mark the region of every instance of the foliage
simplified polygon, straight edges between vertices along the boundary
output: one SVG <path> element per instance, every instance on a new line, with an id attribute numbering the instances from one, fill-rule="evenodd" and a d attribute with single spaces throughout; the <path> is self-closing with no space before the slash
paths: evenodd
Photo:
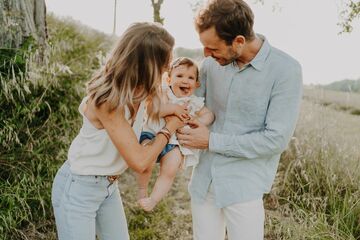
<path id="1" fill-rule="evenodd" d="M 58 166 L 65 160 L 68 147 L 81 124 L 77 108 L 79 102 L 84 93 L 84 83 L 99 66 L 113 41 L 109 37 L 91 30 L 68 19 L 57 19 L 50 16 L 48 20 L 49 26 L 49 45 L 45 53 L 44 63 L 40 65 L 35 60 L 36 50 L 31 43 L 23 48 L 8 52 L 1 62 L 9 65 L 1 65 L 0 88 L 0 169 L 0 239 L 56 239 L 54 222 L 50 200 L 51 183 Z M 302 111 L 296 132 L 296 139 L 282 156 L 276 180 L 272 191 L 265 199 L 267 212 L 266 227 L 266 239 L 360 239 L 360 208 L 359 204 L 360 194 L 359 154 L 360 131 L 358 111 L 354 107 L 360 105 L 358 95 L 314 89 L 303 101 Z M 129 227 L 131 239 L 191 239 L 191 218 L 187 185 L 190 174 L 179 174 L 172 190 L 153 213 L 145 213 L 136 206 L 136 181 L 130 171 L 121 176 L 120 187 L 124 201 Z M 201 50 L 195 53 L 191 57 L 201 56 Z M 178 51 L 178 55 L 193 54 L 184 52 Z M 340 108 L 333 108 L 334 102 Z"/>
<path id="2" fill-rule="evenodd" d="M 66 151 L 72 138 L 79 127 L 80 121 L 77 110 L 77 106 L 84 93 L 84 82 L 89 79 L 93 71 L 99 67 L 99 61 L 112 43 L 107 36 L 80 26 L 69 19 L 58 20 L 50 16 L 48 20 L 49 24 L 49 46 L 45 53 L 44 63 L 40 64 L 36 61 L 36 52 L 28 49 L 34 49 L 34 45 L 30 41 L 20 49 L 7 49 L 2 56 L 0 83 L 2 91 L 0 93 L 0 163 L 1 170 L 0 179 L 0 239 L 27 239 L 30 235 L 35 239 L 49 239 L 49 233 L 54 233 L 53 217 L 50 202 L 51 182 L 58 167 L 66 158 Z"/>
<path id="3" fill-rule="evenodd" d="M 344 4 L 343 10 L 340 13 L 340 21 L 337 25 L 341 27 L 341 29 L 340 33 L 348 33 L 352 32 L 354 23 L 355 20 L 359 19 L 360 13 L 360 1 L 358 0 L 341 0 Z M 268 0 L 255 0 L 256 3 L 265 4 L 263 3 L 270 1 Z M 273 0 L 274 7 L 279 4 L 278 0 Z"/>
<path id="4" fill-rule="evenodd" d="M 157 239 L 162 240 L 170 240 L 174 239 L 189 240 L 193 239 L 192 236 L 192 225 L 190 211 L 190 198 L 187 191 L 187 186 L 191 173 L 191 169 L 187 169 L 190 171 L 179 172 L 169 193 L 156 207 L 152 212 L 148 213 L 141 210 L 136 202 L 137 188 L 137 182 L 135 178 L 135 174 L 131 171 L 128 171 L 123 174 L 120 179 L 120 187 L 127 217 L 130 235 L 130 239 L 139 240 L 144 240 L 149 239 L 153 240 Z M 153 186 L 156 178 L 159 172 L 159 168 L 157 166 L 154 170 L 151 180 L 150 186 Z"/>
<path id="5" fill-rule="evenodd" d="M 24 41 L 19 48 L 14 48 L 0 47 L 0 76 L 2 76 L 8 78 L 13 74 L 18 75 L 22 72 L 23 74 L 26 70 L 26 61 L 29 55 L 30 54 L 34 54 L 37 47 L 33 38 L 31 37 L 27 37 Z"/>
<path id="6" fill-rule="evenodd" d="M 160 12 L 161 6 L 164 0 L 151 0 L 152 5 L 153 9 L 153 18 L 154 22 L 157 22 L 163 25 L 164 23 L 164 17 L 163 19 L 160 15 Z"/>
<path id="7" fill-rule="evenodd" d="M 348 0 L 348 1 L 344 10 L 342 10 L 340 15 L 343 21 L 338 24 L 342 29 L 341 33 L 348 32 L 348 33 L 352 31 L 353 29 L 353 22 L 357 19 L 359 19 L 360 13 L 360 1 L 356 0 Z"/>
<path id="8" fill-rule="evenodd" d="M 266 198 L 268 205 L 273 207 L 268 207 L 267 230 L 267 239 L 333 239 L 354 240 L 360 238 L 360 227 L 359 223 L 360 215 L 360 200 L 359 148 L 352 143 L 360 142 L 358 117 L 315 104 L 308 100 L 304 100 L 300 119 L 296 132 L 296 140 L 282 156 L 276 181 L 271 195 Z"/>

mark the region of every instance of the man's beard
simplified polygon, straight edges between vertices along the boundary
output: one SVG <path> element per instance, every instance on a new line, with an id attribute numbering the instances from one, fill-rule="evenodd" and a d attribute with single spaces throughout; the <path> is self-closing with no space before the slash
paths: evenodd
<path id="1" fill-rule="evenodd" d="M 228 55 L 231 57 L 227 58 L 221 58 L 225 60 L 225 62 L 223 63 L 218 63 L 222 66 L 224 66 L 234 62 L 235 61 L 240 57 L 240 54 L 236 53 L 238 52 L 233 51 L 231 47 L 229 47 L 228 50 Z"/>

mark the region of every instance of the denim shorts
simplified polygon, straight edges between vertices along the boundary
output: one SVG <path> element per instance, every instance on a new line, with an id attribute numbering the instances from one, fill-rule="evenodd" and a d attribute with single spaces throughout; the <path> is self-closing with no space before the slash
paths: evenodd
<path id="1" fill-rule="evenodd" d="M 164 148 L 159 155 L 157 159 L 157 163 L 159 163 L 161 158 L 167 154 L 169 152 L 174 149 L 177 145 L 173 144 L 167 144 Z M 155 136 L 153 133 L 144 131 L 145 132 L 141 132 L 140 141 L 138 142 L 142 143 L 144 140 L 148 139 L 151 140 L 156 137 Z"/>

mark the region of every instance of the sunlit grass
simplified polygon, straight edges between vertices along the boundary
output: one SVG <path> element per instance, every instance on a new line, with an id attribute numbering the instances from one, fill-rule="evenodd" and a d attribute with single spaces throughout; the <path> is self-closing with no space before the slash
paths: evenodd
<path id="1" fill-rule="evenodd" d="M 306 86 L 304 89 L 304 98 L 320 105 L 330 107 L 336 110 L 344 111 L 354 115 L 360 115 L 360 93 L 348 92 L 344 92 L 328 90 Z"/>
<path id="2" fill-rule="evenodd" d="M 99 65 L 101 58 L 111 46 L 112 40 L 103 34 L 79 26 L 70 20 L 65 19 L 60 21 L 52 17 L 48 17 L 49 45 L 44 54 L 44 61 L 40 63 L 36 60 L 37 52 L 29 52 L 25 66 L 20 72 L 13 71 L 10 65 L 10 71 L 4 71 L 0 76 L 1 91 L 0 96 L 0 204 L 0 239 L 55 239 L 53 215 L 50 200 L 50 191 L 53 177 L 60 164 L 66 159 L 67 149 L 71 140 L 80 126 L 81 120 L 77 111 L 77 106 L 84 93 L 84 84 Z"/>
<path id="3" fill-rule="evenodd" d="M 340 112 L 330 108 L 321 106 L 308 101 L 303 101 L 302 110 L 296 132 L 297 143 L 296 141 L 297 150 L 296 154 L 292 154 L 293 150 L 289 149 L 287 153 L 283 154 L 277 179 L 270 199 L 275 198 L 278 204 L 275 208 L 269 209 L 267 222 L 268 234 L 268 239 L 360 239 L 360 151 L 359 147 L 360 137 L 360 130 L 359 117 L 345 112 Z"/>
<path id="4" fill-rule="evenodd" d="M 114 40 L 105 35 L 79 25 L 68 19 L 58 20 L 50 16 L 48 20 L 50 38 L 44 61 L 41 65 L 33 58 L 36 53 L 28 57 L 23 72 L 10 71 L 0 77 L 0 168 L 0 239 L 56 239 L 54 221 L 50 200 L 51 185 L 55 172 L 66 158 L 67 150 L 71 141 L 79 129 L 81 122 L 77 109 L 79 103 L 84 94 L 84 84 L 103 60 L 105 54 L 111 47 Z M 360 239 L 360 175 L 359 171 L 360 153 L 360 99 L 359 95 L 306 89 L 302 109 L 295 136 L 288 149 L 282 156 L 276 180 L 271 193 L 264 198 L 267 211 L 266 228 L 266 239 Z M 189 196 L 187 192 L 187 185 L 190 175 L 189 171 L 179 173 L 172 190 L 152 213 L 144 213 L 136 204 L 136 182 L 131 171 L 127 171 L 120 179 L 120 187 L 127 216 L 131 239 L 139 240 L 152 239 L 175 239 L 188 240 L 192 239 L 192 231 Z M 157 176 L 155 172 L 152 181 Z"/>

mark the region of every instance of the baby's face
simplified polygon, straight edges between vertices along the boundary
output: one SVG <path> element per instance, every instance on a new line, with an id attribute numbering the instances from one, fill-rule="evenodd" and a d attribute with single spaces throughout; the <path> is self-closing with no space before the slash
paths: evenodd
<path id="1" fill-rule="evenodd" d="M 175 96 L 178 97 L 184 97 L 191 96 L 199 85 L 197 81 L 197 71 L 195 66 L 191 66 L 189 67 L 185 65 L 180 65 L 172 70 L 169 81 L 169 84 L 171 87 Z"/>

